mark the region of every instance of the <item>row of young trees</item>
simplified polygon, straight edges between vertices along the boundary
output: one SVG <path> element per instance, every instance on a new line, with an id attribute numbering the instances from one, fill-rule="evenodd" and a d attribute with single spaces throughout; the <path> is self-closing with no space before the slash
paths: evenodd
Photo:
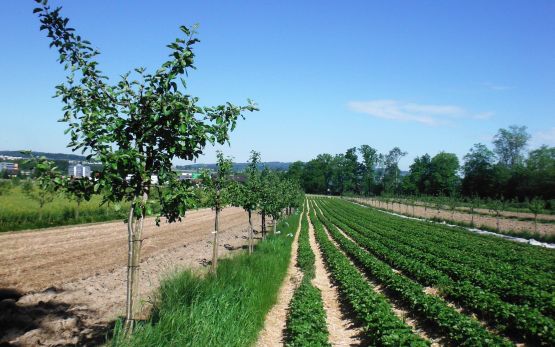
<path id="1" fill-rule="evenodd" d="M 495 198 L 517 199 L 523 201 L 527 198 L 539 197 L 546 200 L 555 199 L 555 147 L 542 146 L 526 153 L 530 137 L 525 126 L 511 126 L 507 129 L 500 129 L 494 138 L 492 150 L 482 143 L 475 144 L 463 158 L 462 166 L 456 154 L 441 152 L 434 156 L 426 154 L 415 158 L 407 174 L 399 171 L 398 162 L 407 153 L 396 147 L 387 153 L 379 154 L 377 150 L 367 145 L 348 149 L 345 154 L 332 155 L 322 154 L 306 163 L 296 162 L 289 167 L 289 174 L 299 179 L 307 192 L 322 194 L 342 194 L 349 193 L 365 195 L 379 195 L 383 193 L 421 195 L 460 195 L 468 197 Z"/>
<path id="2" fill-rule="evenodd" d="M 252 151 L 246 170 L 241 176 L 241 183 L 233 171 L 232 159 L 224 156 L 220 151 L 217 155 L 217 168 L 215 172 L 203 171 L 201 187 L 205 194 L 207 203 L 215 212 L 213 250 L 211 268 L 212 272 L 216 272 L 218 257 L 219 216 L 225 206 L 235 206 L 243 208 L 248 214 L 249 229 L 248 234 L 248 246 L 249 254 L 253 252 L 254 242 L 254 228 L 252 218 L 253 213 L 259 213 L 261 217 L 261 233 L 263 238 L 267 236 L 266 223 L 266 216 L 272 218 L 273 230 L 275 234 L 277 224 L 284 214 L 288 215 L 302 203 L 304 194 L 297 182 L 265 167 L 261 172 L 258 168 L 260 163 L 260 153 Z"/>
<path id="3" fill-rule="evenodd" d="M 67 72 L 66 82 L 56 86 L 56 95 L 64 103 L 62 121 L 68 124 L 66 132 L 70 137 L 69 148 L 87 155 L 87 161 L 92 158 L 102 166 L 89 187 L 84 188 L 75 183 L 76 191 L 102 195 L 103 202 L 119 205 L 124 202 L 130 206 L 126 219 L 128 238 L 127 290 L 125 331 L 130 334 L 135 322 L 134 310 L 138 292 L 140 257 L 143 226 L 148 209 L 157 211 L 156 223 L 159 224 L 162 218 L 169 223 L 180 221 L 188 209 L 195 207 L 198 190 L 188 182 L 179 179 L 172 167 L 174 159 L 193 160 L 200 156 L 207 145 L 228 143 L 230 134 L 244 113 L 258 110 L 250 100 L 246 106 L 237 106 L 228 102 L 215 106 L 200 106 L 198 98 L 185 93 L 187 86 L 184 78 L 189 70 L 194 69 L 194 45 L 199 42 L 193 29 L 181 25 L 182 36 L 169 44 L 169 59 L 151 73 L 142 66 L 124 74 L 114 83 L 99 70 L 97 57 L 100 52 L 68 26 L 69 19 L 61 15 L 61 8 L 51 8 L 46 0 L 35 0 L 40 5 L 32 11 L 39 16 L 42 30 L 46 31 L 51 44 L 58 52 L 59 62 Z M 268 215 L 276 221 L 281 217 L 284 209 L 292 207 L 300 192 L 292 181 L 285 180 L 267 169 L 261 172 L 252 168 L 247 173 L 246 183 L 231 190 L 229 177 L 231 165 L 223 155 L 218 155 L 218 171 L 214 174 L 205 174 L 203 188 L 209 195 L 209 201 L 216 212 L 214 252 L 216 253 L 220 211 L 239 195 L 241 199 L 236 203 L 250 212 L 260 211 L 264 220 Z M 36 165 L 41 172 L 39 186 L 49 189 L 69 189 L 69 183 L 62 180 L 51 167 L 52 163 L 45 160 L 37 160 Z M 158 184 L 152 183 L 151 176 L 158 176 Z M 252 162 L 260 158 L 253 154 Z M 296 194 L 284 193 L 289 189 Z M 213 262 L 214 269 L 217 263 L 216 257 Z"/>

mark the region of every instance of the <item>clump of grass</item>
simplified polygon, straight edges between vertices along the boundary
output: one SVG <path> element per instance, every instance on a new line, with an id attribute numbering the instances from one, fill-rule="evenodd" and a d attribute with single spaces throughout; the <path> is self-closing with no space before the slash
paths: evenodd
<path id="1" fill-rule="evenodd" d="M 146 323 L 138 325 L 131 338 L 125 338 L 121 330 L 121 324 L 116 324 L 112 346 L 247 346 L 253 344 L 264 324 L 265 315 L 276 302 L 278 291 L 286 273 L 290 257 L 292 238 L 290 234 L 295 234 L 299 216 L 294 215 L 289 218 L 289 223 L 282 222 L 280 226 L 281 234 L 272 236 L 257 245 L 252 256 L 245 253 L 220 261 L 216 274 L 209 274 L 202 278 L 190 271 L 181 272 L 163 282 L 160 289 L 158 302 L 150 319 Z"/>

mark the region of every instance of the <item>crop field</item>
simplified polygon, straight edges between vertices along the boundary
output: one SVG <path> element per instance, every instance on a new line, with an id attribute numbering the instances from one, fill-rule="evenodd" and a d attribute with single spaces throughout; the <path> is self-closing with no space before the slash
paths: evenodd
<path id="1" fill-rule="evenodd" d="M 483 345 L 508 346 L 517 344 L 549 346 L 555 344 L 555 251 L 476 234 L 438 225 L 401 218 L 339 199 L 329 198 L 309 198 L 305 217 L 311 222 L 310 229 L 303 226 L 299 240 L 299 267 L 305 275 L 292 300 L 288 322 L 288 345 L 326 345 L 341 331 L 351 333 L 361 345 L 395 346 L 458 345 L 472 346 Z M 311 248 L 324 260 L 326 275 L 334 283 L 345 313 L 341 317 L 345 324 L 330 323 L 329 315 L 334 313 L 321 300 L 320 292 L 328 289 L 312 280 L 313 288 L 308 281 L 314 277 L 313 260 L 307 241 L 307 229 L 319 244 Z"/>
<path id="2" fill-rule="evenodd" d="M 11 68 L 3 80 L 3 132 L 0 138 L 0 346 L 173 347 L 353 347 L 555 346 L 555 124 L 552 116 L 552 58 L 553 6 L 544 1 L 533 6 L 501 1 L 447 2 L 438 7 L 423 2 L 355 1 L 347 6 L 289 1 L 248 4 L 171 1 L 130 6 L 86 1 L 35 0 L 26 2 L 12 1 L 1 14 L 8 36 L 2 58 Z"/>
<path id="3" fill-rule="evenodd" d="M 105 205 L 101 206 L 101 196 L 93 196 L 90 201 L 84 201 L 78 206 L 76 202 L 69 199 L 62 195 L 56 195 L 51 202 L 47 203 L 41 208 L 38 202 L 27 197 L 22 191 L 21 187 L 15 187 L 5 194 L 0 195 L 0 232 L 50 227 L 75 224 L 105 221 L 124 218 L 125 214 L 125 205 L 118 211 L 115 210 L 113 205 Z"/>
<path id="4" fill-rule="evenodd" d="M 546 242 L 551 242 L 555 241 L 555 229 L 554 216 L 550 214 L 539 214 L 534 222 L 534 215 L 530 213 L 506 211 L 499 211 L 499 216 L 496 216 L 492 211 L 482 208 L 478 208 L 474 209 L 473 214 L 467 207 L 459 207 L 451 209 L 447 206 L 439 204 L 428 204 L 425 207 L 422 202 L 414 201 L 396 200 L 387 202 L 382 199 L 368 198 L 350 198 L 355 202 L 409 216 L 439 221 L 445 221 L 465 226 L 477 227 L 486 230 L 529 239 L 532 238 Z"/>

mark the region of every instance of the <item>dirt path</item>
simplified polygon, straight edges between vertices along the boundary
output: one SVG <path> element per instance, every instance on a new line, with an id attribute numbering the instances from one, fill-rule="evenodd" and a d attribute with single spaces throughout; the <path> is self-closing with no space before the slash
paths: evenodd
<path id="1" fill-rule="evenodd" d="M 284 333 L 286 326 L 286 318 L 289 305 L 295 290 L 298 286 L 302 279 L 302 273 L 297 266 L 297 258 L 298 240 L 301 224 L 301 220 L 299 220 L 299 224 L 292 244 L 290 261 L 284 281 L 281 286 L 278 295 L 277 302 L 268 313 L 265 319 L 264 327 L 259 336 L 256 346 L 262 347 L 284 346 Z M 301 219 L 305 214 L 301 212 Z"/>
<path id="2" fill-rule="evenodd" d="M 361 338 L 362 330 L 358 327 L 347 317 L 347 313 L 341 309 L 339 293 L 337 289 L 331 282 L 330 278 L 324 265 L 322 255 L 315 238 L 313 226 L 309 219 L 309 239 L 311 247 L 315 254 L 315 277 L 311 283 L 321 291 L 326 317 L 327 325 L 329 333 L 329 342 L 334 346 L 357 346 L 361 344 Z"/>
<path id="3" fill-rule="evenodd" d="M 419 206 L 410 206 L 402 203 L 401 206 L 397 203 L 387 205 L 374 199 L 367 199 L 355 198 L 354 201 L 375 207 L 384 209 L 388 206 L 387 210 L 404 215 L 413 216 L 430 219 L 435 218 L 442 220 L 461 222 L 469 224 L 473 221 L 474 225 L 479 228 L 485 226 L 494 230 L 497 226 L 497 219 L 492 216 L 487 216 L 475 214 L 473 219 L 471 214 L 459 211 L 453 212 L 441 209 L 438 211 L 436 208 Z M 499 229 L 501 233 L 508 231 L 534 233 L 534 222 L 530 221 L 523 221 L 505 218 L 499 218 Z M 537 222 L 537 228 L 539 235 L 555 235 L 555 224 L 549 223 L 541 223 Z"/>
<path id="4" fill-rule="evenodd" d="M 23 346 L 94 345 L 103 339 L 114 319 L 123 314 L 125 306 L 126 254 L 126 226 L 122 223 L 106 223 L 40 231 L 4 234 L 0 236 L 0 343 L 9 342 Z M 157 228 L 152 219 L 145 223 L 145 237 L 141 267 L 140 301 L 143 313 L 147 313 L 161 279 L 180 268 L 200 268 L 211 255 L 213 213 L 208 209 L 190 212 L 183 222 L 175 224 L 165 224 Z M 239 249 L 246 243 L 247 217 L 244 211 L 235 207 L 223 210 L 221 224 L 223 228 L 219 243 L 221 256 L 226 256 L 231 250 Z"/>

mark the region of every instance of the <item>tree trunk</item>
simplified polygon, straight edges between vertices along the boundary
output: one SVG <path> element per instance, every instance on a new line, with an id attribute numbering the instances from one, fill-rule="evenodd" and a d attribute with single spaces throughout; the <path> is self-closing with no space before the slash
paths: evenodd
<path id="1" fill-rule="evenodd" d="M 474 209 L 471 209 L 471 226 L 474 226 Z"/>
<path id="2" fill-rule="evenodd" d="M 261 217 L 261 227 L 262 239 L 265 239 L 266 233 L 266 227 L 265 212 L 262 212 Z"/>
<path id="3" fill-rule="evenodd" d="M 249 240 L 248 244 L 249 248 L 249 254 L 252 254 L 253 252 L 253 229 L 252 220 L 251 216 L 252 212 L 251 210 L 248 211 L 249 227 Z"/>
<path id="4" fill-rule="evenodd" d="M 148 194 L 145 192 L 142 198 L 141 210 L 139 218 L 135 217 L 135 211 L 133 205 L 130 210 L 128 218 L 128 256 L 127 279 L 127 290 L 126 317 L 124 327 L 125 334 L 128 335 L 132 332 L 136 318 L 135 317 L 135 303 L 138 296 L 139 280 L 140 254 L 142 243 L 142 232 L 144 224 L 144 206 L 148 198 Z"/>
<path id="5" fill-rule="evenodd" d="M 500 231 L 499 222 L 499 212 L 498 212 L 496 217 L 496 221 L 497 231 L 498 232 Z"/>
<path id="6" fill-rule="evenodd" d="M 75 219 L 77 220 L 79 219 L 80 211 L 80 206 L 81 202 L 79 201 L 77 201 L 77 207 L 75 211 Z"/>
<path id="7" fill-rule="evenodd" d="M 273 232 L 274 236 L 276 234 L 277 224 L 277 220 L 274 218 L 272 218 L 273 222 Z"/>
<path id="8" fill-rule="evenodd" d="M 219 221 L 219 217 L 220 209 L 216 207 L 216 211 L 214 229 L 213 250 L 211 268 L 210 270 L 212 273 L 216 273 L 218 258 L 218 243 Z"/>
<path id="9" fill-rule="evenodd" d="M 534 214 L 534 229 L 536 235 L 538 233 L 537 226 L 537 214 Z"/>

